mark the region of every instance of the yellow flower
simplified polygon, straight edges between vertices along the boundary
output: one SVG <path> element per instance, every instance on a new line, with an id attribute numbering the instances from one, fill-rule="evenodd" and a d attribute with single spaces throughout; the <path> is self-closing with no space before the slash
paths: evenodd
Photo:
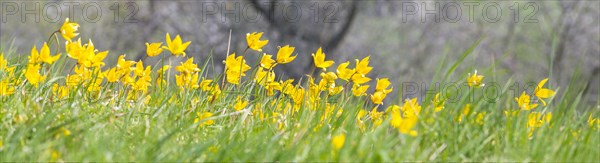
<path id="1" fill-rule="evenodd" d="M 42 62 L 44 62 L 50 64 L 54 63 L 55 61 L 59 59 L 60 55 L 61 54 L 54 55 L 56 56 L 51 56 L 50 54 L 50 50 L 47 44 L 45 42 L 43 46 L 41 49 L 39 56 L 40 58 L 38 59 Z"/>
<path id="2" fill-rule="evenodd" d="M 437 93 L 434 98 L 432 102 L 434 105 L 434 112 L 438 112 L 444 109 L 445 101 L 447 99 L 441 98 L 440 97 L 440 93 Z"/>
<path id="3" fill-rule="evenodd" d="M 471 109 L 470 108 L 471 104 L 467 103 L 464 107 L 462 113 L 457 117 L 457 121 L 460 123 L 462 122 L 465 117 L 469 116 L 469 115 L 471 111 L 470 111 Z"/>
<path id="4" fill-rule="evenodd" d="M 369 62 L 370 56 L 368 56 L 366 57 L 359 61 L 360 60 L 356 59 L 356 69 L 355 67 L 356 73 L 364 75 L 368 74 L 373 68 L 368 66 Z"/>
<path id="5" fill-rule="evenodd" d="M 324 72 L 319 75 L 324 79 L 322 80 L 324 80 L 328 83 L 335 83 L 335 80 L 338 78 L 336 74 L 332 72 L 328 72 L 324 73 Z"/>
<path id="6" fill-rule="evenodd" d="M 247 43 L 249 48 L 259 52 L 262 52 L 262 47 L 264 47 L 268 42 L 268 40 L 260 40 L 260 39 L 262 36 L 263 32 L 254 32 L 252 33 L 247 33 L 246 36 Z"/>
<path id="7" fill-rule="evenodd" d="M 180 62 L 180 66 L 176 66 L 175 69 L 177 71 L 183 74 L 190 74 L 202 71 L 198 68 L 198 65 L 193 63 L 194 59 L 192 56 L 191 58 L 190 58 L 184 62 Z"/>
<path id="8" fill-rule="evenodd" d="M 386 94 L 391 92 L 393 88 L 387 89 L 391 83 L 388 78 L 383 78 L 381 79 L 377 79 L 377 82 L 375 91 L 380 91 L 384 93 L 386 93 Z"/>
<path id="9" fill-rule="evenodd" d="M 280 83 L 278 82 L 270 82 L 265 85 L 265 89 L 267 90 L 267 94 L 268 96 L 272 96 L 274 95 L 274 91 L 276 90 L 280 90 L 282 89 Z"/>
<path id="10" fill-rule="evenodd" d="M 346 135 L 342 133 L 342 134 L 337 135 L 332 137 L 332 145 L 335 151 L 336 150 L 340 150 L 344 145 L 346 137 Z"/>
<path id="11" fill-rule="evenodd" d="M 124 55 L 119 56 L 118 60 L 117 65 L 116 67 L 121 71 L 126 72 L 124 73 L 129 73 L 132 68 L 131 67 L 136 63 L 135 61 L 131 61 L 125 60 L 126 55 L 122 54 Z"/>
<path id="12" fill-rule="evenodd" d="M 63 98 L 68 96 L 70 92 L 69 91 L 69 87 L 65 86 L 59 86 L 59 85 L 55 83 L 52 88 L 53 95 L 54 93 L 58 98 L 59 99 L 63 99 Z"/>
<path id="13" fill-rule="evenodd" d="M 235 101 L 236 101 L 235 106 L 234 104 L 234 109 L 237 111 L 244 109 L 248 104 L 249 102 L 245 100 L 242 100 L 242 97 L 238 96 Z"/>
<path id="14" fill-rule="evenodd" d="M 530 110 L 538 106 L 538 104 L 532 104 L 531 101 L 531 97 L 524 92 L 520 95 L 520 97 L 514 99 L 517 101 L 518 105 L 521 110 Z"/>
<path id="15" fill-rule="evenodd" d="M 92 41 L 90 40 L 89 39 L 88 44 L 84 45 L 84 49 L 82 53 L 77 57 L 78 61 L 79 64 L 84 66 L 87 67 L 101 67 L 105 65 L 104 61 L 103 63 L 104 58 L 108 55 L 108 51 L 104 51 L 102 52 L 96 53 L 97 51 L 94 46 Z"/>
<path id="16" fill-rule="evenodd" d="M 28 64 L 27 68 L 25 71 L 25 76 L 28 81 L 33 85 L 37 87 L 39 83 L 45 80 L 45 76 L 42 76 L 39 72 L 39 71 L 41 67 L 39 64 Z"/>
<path id="17" fill-rule="evenodd" d="M 590 128 L 594 129 L 594 126 L 596 126 L 596 129 L 600 129 L 600 118 L 593 118 L 592 114 L 590 114 L 590 116 L 588 118 L 588 124 Z"/>
<path id="18" fill-rule="evenodd" d="M 467 81 L 469 86 L 472 87 L 480 87 L 486 85 L 482 83 L 482 81 L 484 77 L 485 76 L 479 75 L 477 75 L 477 71 L 476 69 L 474 73 L 472 76 L 470 72 L 468 75 Z"/>
<path id="19" fill-rule="evenodd" d="M 12 73 L 10 72 L 14 71 L 15 67 L 16 66 L 8 67 L 8 61 L 4 58 L 4 54 L 2 53 L 0 53 L 0 72 L 3 72 L 1 71 Z"/>
<path id="20" fill-rule="evenodd" d="M 166 38 L 167 46 L 163 46 L 163 48 L 168 50 L 173 54 L 171 55 L 177 56 L 182 55 L 182 57 L 186 57 L 186 53 L 184 52 L 189 45 L 190 45 L 191 41 L 188 41 L 184 43 L 182 43 L 182 40 L 180 36 L 178 35 L 177 34 L 173 41 L 169 34 L 169 33 L 166 34 Z"/>
<path id="21" fill-rule="evenodd" d="M 212 82 L 214 81 L 213 80 L 205 79 L 203 79 L 200 83 L 200 87 L 202 91 L 209 91 L 213 89 L 214 89 L 213 84 L 217 84 Z"/>
<path id="22" fill-rule="evenodd" d="M 322 52 L 322 48 L 320 48 L 316 51 L 317 52 L 312 54 L 315 66 L 319 68 L 322 68 L 325 72 L 326 70 L 326 69 L 334 64 L 334 61 L 325 61 L 326 55 Z"/>
<path id="23" fill-rule="evenodd" d="M 305 98 L 305 90 L 303 88 L 299 88 L 297 89 L 296 89 L 292 95 L 292 99 L 294 103 L 295 108 L 299 108 L 304 102 Z"/>
<path id="24" fill-rule="evenodd" d="M 333 83 L 332 86 L 329 87 L 328 91 L 329 95 L 335 95 L 342 92 L 343 91 L 343 87 L 341 86 L 335 86 Z"/>
<path id="25" fill-rule="evenodd" d="M 226 58 L 225 63 L 226 78 L 229 83 L 238 85 L 242 76 L 246 76 L 245 72 L 251 69 L 251 67 L 247 65 L 245 59 L 241 56 L 236 57 L 234 52 Z"/>
<path id="26" fill-rule="evenodd" d="M 276 61 L 272 59 L 272 55 L 269 55 L 267 54 L 265 52 L 261 58 L 260 62 L 260 66 L 264 68 L 269 70 L 273 68 L 276 64 Z"/>
<path id="27" fill-rule="evenodd" d="M 275 73 L 271 71 L 266 71 L 263 69 L 259 68 L 257 72 L 254 80 L 261 85 L 265 86 L 268 83 L 270 83 L 274 81 L 275 79 Z"/>
<path id="28" fill-rule="evenodd" d="M 79 24 L 72 22 L 69 21 L 69 17 L 68 19 L 67 17 L 63 25 L 61 26 L 60 31 L 61 34 L 65 40 L 70 41 L 72 41 L 70 40 L 75 37 L 80 33 L 76 33 L 79 27 Z"/>
<path id="29" fill-rule="evenodd" d="M 122 74 L 118 72 L 116 67 L 114 68 L 112 68 L 104 72 L 104 76 L 106 77 L 108 83 L 109 82 L 118 82 L 122 75 Z"/>
<path id="30" fill-rule="evenodd" d="M 383 104 L 383 100 L 386 98 L 387 94 L 383 92 L 377 91 L 379 92 L 375 92 L 372 96 L 371 94 L 371 100 L 372 100 L 374 104 Z"/>
<path id="31" fill-rule="evenodd" d="M 504 111 L 505 116 L 508 118 L 516 117 L 520 112 L 520 110 L 514 110 L 512 111 Z"/>
<path id="32" fill-rule="evenodd" d="M 5 79 L 0 81 L 0 96 L 6 96 L 14 94 L 15 90 L 13 83 L 9 82 L 8 79 Z"/>
<path id="33" fill-rule="evenodd" d="M 393 127 L 398 129 L 402 134 L 408 134 L 415 137 L 418 133 L 413 129 L 416 125 L 418 120 L 418 115 L 420 114 L 421 108 L 417 101 L 417 97 L 412 99 L 406 99 L 402 108 L 396 105 L 391 106 L 387 110 L 391 110 L 392 118 L 390 122 Z"/>
<path id="34" fill-rule="evenodd" d="M 546 106 L 546 102 L 543 99 L 549 98 L 555 94 L 556 93 L 552 90 L 543 88 L 543 87 L 548 80 L 548 78 L 546 78 L 539 82 L 535 90 L 534 91 L 534 95 L 538 97 L 543 104 L 545 106 Z"/>
<path id="35" fill-rule="evenodd" d="M 60 58 L 60 54 L 53 56 L 50 55 L 50 50 L 47 44 L 45 42 L 42 48 L 41 48 L 39 54 L 38 52 L 35 45 L 34 46 L 31 51 L 31 56 L 29 56 L 29 62 L 30 64 L 34 64 L 43 62 L 49 64 L 51 64 Z"/>
<path id="36" fill-rule="evenodd" d="M 362 85 L 362 86 L 357 84 L 353 84 L 352 91 L 353 95 L 357 97 L 365 95 L 365 94 L 369 87 L 369 85 Z"/>
<path id="37" fill-rule="evenodd" d="M 474 123 L 476 124 L 483 125 L 486 113 L 487 112 L 481 112 L 477 113 L 473 113 L 476 114 L 475 120 Z"/>
<path id="38" fill-rule="evenodd" d="M 81 56 L 84 52 L 86 47 L 82 46 L 81 39 L 80 37 L 77 41 L 73 42 L 71 42 L 67 41 L 65 45 L 65 49 L 67 53 L 67 56 L 73 59 L 78 60 L 80 55 Z"/>
<path id="39" fill-rule="evenodd" d="M 339 78 L 343 80 L 347 81 L 354 75 L 355 71 L 354 69 L 348 69 L 347 66 L 351 63 L 349 62 L 344 62 L 346 63 L 341 63 L 337 68 L 336 72 Z"/>
<path id="40" fill-rule="evenodd" d="M 193 73 L 195 74 L 186 74 L 176 75 L 175 77 L 176 81 L 176 85 L 181 88 L 194 89 L 198 88 L 199 86 L 197 80 L 198 82 L 198 73 Z"/>
<path id="41" fill-rule="evenodd" d="M 532 112 L 528 115 L 528 119 L 527 126 L 529 129 L 529 133 L 527 134 L 531 137 L 532 136 L 535 129 L 540 127 L 545 124 L 548 124 L 552 118 L 552 113 L 550 112 L 544 115 L 542 113 L 536 112 Z"/>
<path id="42" fill-rule="evenodd" d="M 139 91 L 143 91 L 141 92 L 146 93 L 148 89 L 149 86 L 151 86 L 151 77 L 149 76 L 140 76 L 136 82 L 132 84 L 132 90 Z"/>
<path id="43" fill-rule="evenodd" d="M 201 127 L 204 125 L 210 125 L 214 124 L 214 120 L 205 120 L 213 116 L 213 114 L 209 112 L 202 112 L 204 113 L 197 112 L 197 118 L 194 119 L 194 123 L 198 123 L 200 121 L 204 121 L 198 125 Z"/>
<path id="44" fill-rule="evenodd" d="M 150 43 L 152 44 L 146 43 L 147 51 L 146 51 L 148 56 L 151 57 L 153 57 L 158 55 L 162 53 L 163 49 L 162 47 L 161 49 L 162 43 L 163 42 L 158 42 L 160 43 Z"/>
<path id="45" fill-rule="evenodd" d="M 354 82 L 356 84 L 363 84 L 368 82 L 372 79 L 371 78 L 364 76 L 366 75 L 360 74 L 354 74 L 352 77 L 352 82 Z"/>
<path id="46" fill-rule="evenodd" d="M 276 58 L 277 63 L 282 64 L 288 63 L 294 60 L 297 56 L 291 56 L 295 49 L 295 47 L 292 47 L 288 45 L 285 46 L 281 47 L 280 47 L 277 54 L 277 60 Z"/>

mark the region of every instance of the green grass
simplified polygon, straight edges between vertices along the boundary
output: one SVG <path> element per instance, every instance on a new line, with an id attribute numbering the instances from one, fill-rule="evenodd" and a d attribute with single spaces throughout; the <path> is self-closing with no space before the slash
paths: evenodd
<path id="1" fill-rule="evenodd" d="M 63 55 L 57 63 L 43 67 L 44 72 L 54 72 L 36 88 L 25 81 L 15 86 L 15 94 L 0 97 L 0 161 L 330 161 L 358 162 L 425 161 L 558 161 L 589 162 L 600 160 L 600 128 L 588 125 L 588 115 L 599 116 L 597 106 L 582 102 L 582 87 L 575 85 L 558 89 L 556 98 L 548 100 L 549 104 L 530 111 L 522 111 L 514 117 L 507 117 L 504 112 L 518 109 L 515 98 L 521 91 L 515 92 L 514 85 L 524 81 L 497 81 L 499 88 L 488 91 L 501 95 L 491 101 L 483 96 L 483 88 L 467 89 L 448 92 L 448 96 L 462 95 L 458 99 L 447 101 L 442 111 L 434 113 L 430 95 L 420 102 L 422 108 L 415 130 L 419 133 L 415 136 L 403 134 L 390 125 L 390 112 L 386 112 L 382 124 L 376 127 L 368 117 L 362 119 L 366 122 L 365 130 L 358 129 L 357 116 L 360 110 L 370 111 L 375 107 L 367 96 L 353 97 L 348 89 L 339 95 L 324 96 L 314 105 L 302 105 L 297 112 L 286 110 L 285 105 L 293 102 L 285 95 L 267 96 L 264 88 L 246 79 L 240 86 L 222 85 L 223 92 L 217 101 L 209 101 L 207 93 L 200 90 L 182 90 L 174 86 L 174 79 L 171 74 L 169 89 L 160 90 L 153 85 L 148 93 L 149 100 L 127 100 L 124 92 L 130 89 L 119 84 L 104 84 L 99 94 L 88 93 L 84 87 L 77 87 L 64 99 L 57 99 L 52 90 L 53 83 L 64 84 L 65 74 L 57 72 L 69 72 L 74 61 Z M 462 61 L 477 47 L 477 42 L 452 64 L 442 62 L 436 70 L 435 83 L 466 82 L 466 72 L 455 72 L 457 67 L 463 66 Z M 535 129 L 530 137 L 527 124 L 529 112 L 553 113 L 552 120 Z M 27 60 L 6 52 L 10 65 L 15 65 L 17 78 L 24 79 L 23 72 Z M 252 97 L 249 105 L 242 110 L 234 111 L 233 106 L 238 95 Z M 332 144 L 332 137 L 344 133 L 346 137 L 343 147 L 337 151 Z M 485 76 L 484 82 L 497 79 L 492 67 L 482 67 L 480 73 Z M 200 66 L 204 75 L 222 61 L 214 61 L 210 59 Z M 472 112 L 464 117 L 462 123 L 455 120 L 460 116 L 466 104 L 470 104 Z M 213 116 L 195 123 L 196 113 L 211 112 Z M 402 105 L 402 100 L 390 100 L 386 105 Z M 338 106 L 332 111 L 325 110 L 327 103 Z M 474 112 L 487 114 L 480 121 Z M 212 119 L 215 124 L 198 126 Z M 204 77 L 220 80 L 222 75 Z M 391 81 L 395 85 L 404 81 Z M 338 110 L 342 110 L 341 114 L 336 115 Z"/>

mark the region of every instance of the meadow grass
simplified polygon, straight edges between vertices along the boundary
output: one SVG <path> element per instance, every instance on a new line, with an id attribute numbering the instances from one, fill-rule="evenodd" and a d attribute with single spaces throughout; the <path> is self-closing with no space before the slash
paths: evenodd
<path id="1" fill-rule="evenodd" d="M 583 101 L 582 86 L 577 84 L 578 73 L 574 74 L 572 84 L 565 88 L 552 88 L 557 94 L 531 110 L 522 109 L 515 99 L 522 91 L 512 89 L 517 81 L 496 81 L 495 66 L 481 67 L 479 74 L 485 76 L 483 83 L 498 84 L 490 93 L 500 95 L 491 99 L 482 93 L 485 88 L 472 86 L 441 94 L 456 99 L 436 100 L 435 93 L 429 94 L 412 106 L 409 100 L 391 97 L 382 104 L 377 104 L 370 93 L 355 97 L 346 81 L 335 80 L 346 89 L 334 94 L 328 89 L 319 89 L 313 78 L 300 79 L 299 84 L 278 89 L 271 95 L 268 85 L 252 79 L 260 74 L 260 63 L 256 63 L 239 84 L 230 83 L 226 78 L 234 74 L 206 75 L 222 62 L 207 58 L 199 67 L 192 85 L 200 83 L 198 88 L 176 82 L 170 69 L 165 75 L 166 85 L 159 87 L 156 70 L 166 62 L 152 66 L 151 84 L 147 91 L 135 90 L 136 85 L 121 78 L 119 82 L 109 82 L 101 77 L 98 90 L 91 83 L 99 76 L 107 76 L 108 69 L 89 65 L 88 79 L 72 84 L 63 96 L 58 87 L 69 84 L 67 75 L 84 64 L 64 55 L 52 64 L 40 63 L 42 73 L 48 76 L 36 85 L 31 83 L 27 72 L 32 62 L 9 50 L 3 49 L 9 67 L 14 66 L 12 73 L 7 70 L 0 71 L 5 92 L 0 97 L 0 161 L 248 161 L 342 161 L 346 162 L 449 161 L 538 161 L 591 162 L 600 160 L 600 125 L 598 106 Z M 456 72 L 457 67 L 464 66 L 464 59 L 471 54 L 478 45 L 479 40 L 452 62 L 448 62 L 449 55 L 441 59 L 431 83 L 467 83 L 471 81 L 466 72 Z M 308 90 L 300 98 L 300 102 L 294 100 L 293 94 L 283 93 L 292 88 Z M 240 56 L 251 57 L 261 55 L 251 49 Z M 392 81 L 395 89 L 403 89 L 399 81 Z M 202 79 L 213 79 L 208 86 L 202 85 Z M 235 105 L 245 100 L 249 102 L 238 109 Z M 316 88 L 317 96 L 310 96 L 311 88 Z M 139 81 L 142 75 L 135 75 Z"/>

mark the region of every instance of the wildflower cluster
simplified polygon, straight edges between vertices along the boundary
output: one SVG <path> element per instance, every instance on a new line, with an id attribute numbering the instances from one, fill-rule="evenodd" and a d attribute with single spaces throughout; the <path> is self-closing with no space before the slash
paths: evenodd
<path id="1" fill-rule="evenodd" d="M 442 114 L 448 114 L 448 120 L 458 125 L 484 126 L 490 110 L 480 109 L 481 104 L 465 102 L 448 108 L 445 95 L 438 93 L 432 98 L 420 99 L 414 98 L 406 99 L 400 104 L 396 104 L 387 96 L 395 90 L 389 78 L 373 78 L 370 56 L 340 63 L 334 70 L 335 61 L 327 59 L 324 49 L 318 48 L 312 53 L 313 71 L 302 79 L 286 79 L 274 71 L 277 66 L 292 63 L 297 57 L 308 56 L 297 53 L 292 45 L 279 46 L 276 51 L 267 51 L 268 40 L 262 38 L 263 32 L 254 32 L 246 34 L 247 48 L 242 52 L 228 54 L 222 62 L 224 69 L 223 74 L 207 77 L 206 66 L 199 66 L 197 61 L 187 50 L 192 41 L 184 41 L 178 34 L 173 38 L 167 32 L 164 41 L 146 42 L 146 57 L 161 57 L 154 67 L 141 60 L 129 60 L 125 54 L 118 55 L 115 66 L 107 66 L 105 59 L 110 57 L 109 51 L 98 50 L 90 38 L 85 44 L 77 32 L 80 25 L 67 19 L 60 29 L 51 35 L 57 38 L 59 33 L 65 41 L 63 49 L 57 41 L 53 50 L 50 42 L 45 42 L 41 48 L 33 47 L 26 64 L 11 64 L 5 54 L 0 54 L 0 97 L 4 98 L 13 96 L 22 90 L 35 88 L 52 90 L 48 95 L 50 102 L 60 102 L 77 99 L 84 101 L 100 101 L 107 105 L 139 106 L 139 108 L 160 108 L 165 105 L 170 105 L 183 108 L 176 120 L 190 120 L 184 123 L 203 129 L 235 121 L 244 126 L 258 121 L 267 123 L 282 132 L 303 127 L 300 119 L 306 118 L 317 123 L 313 127 L 314 133 L 327 128 L 333 151 L 339 151 L 352 144 L 346 143 L 346 131 L 338 130 L 340 122 L 350 123 L 362 132 L 371 132 L 383 125 L 402 135 L 417 136 L 425 132 L 420 126 L 427 126 Z M 542 79 L 531 94 L 524 92 L 512 102 L 513 109 L 506 110 L 504 118 L 508 120 L 519 116 L 522 111 L 526 113 L 527 123 L 522 123 L 527 129 L 527 136 L 532 137 L 537 129 L 546 126 L 551 127 L 552 113 L 540 108 L 549 104 L 556 91 L 544 87 L 549 79 Z M 484 86 L 484 76 L 475 71 L 464 78 L 471 89 L 479 89 Z M 66 76 L 58 76 L 57 63 L 64 65 L 67 61 L 75 65 L 65 68 Z M 600 120 L 590 115 L 587 122 L 591 128 L 600 129 Z M 173 64 L 163 61 L 169 57 L 180 57 L 181 62 Z M 68 129 L 60 128 L 64 136 L 72 135 Z M 256 57 L 256 64 L 246 62 L 248 57 Z M 318 70 L 318 75 L 311 75 Z"/>

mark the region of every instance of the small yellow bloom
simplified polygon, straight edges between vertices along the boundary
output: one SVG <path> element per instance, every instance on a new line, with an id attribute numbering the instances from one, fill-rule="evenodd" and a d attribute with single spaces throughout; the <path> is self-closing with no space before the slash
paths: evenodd
<path id="1" fill-rule="evenodd" d="M 69 87 L 65 86 L 59 86 L 59 85 L 55 83 L 52 88 L 52 92 L 56 97 L 57 95 L 58 99 L 63 99 L 63 98 L 68 96 L 70 92 L 69 91 Z"/>
<path id="2" fill-rule="evenodd" d="M 244 109 L 248 104 L 249 102 L 245 100 L 242 100 L 242 97 L 238 96 L 235 101 L 236 101 L 235 106 L 234 104 L 234 109 L 237 111 Z"/>
<path id="3" fill-rule="evenodd" d="M 391 84 L 391 83 L 388 78 L 384 78 L 380 79 L 377 79 L 377 82 L 375 91 L 382 91 L 380 92 L 386 93 L 386 94 L 391 92 L 393 88 L 387 89 Z"/>
<path id="4" fill-rule="evenodd" d="M 295 47 L 292 47 L 288 45 L 282 47 L 280 47 L 278 52 L 277 55 L 277 60 L 276 58 L 277 63 L 282 64 L 288 63 L 294 60 L 297 56 L 291 56 L 295 49 Z"/>
<path id="5" fill-rule="evenodd" d="M 194 89 L 198 88 L 199 86 L 197 80 L 198 82 L 198 73 L 193 73 L 195 74 L 187 74 L 175 75 L 176 83 L 177 86 L 181 88 Z"/>
<path id="6" fill-rule="evenodd" d="M 345 134 L 338 134 L 340 135 L 333 136 L 332 139 L 332 145 L 334 149 L 335 150 L 339 150 L 343 147 L 345 142 L 346 136 Z"/>
<path id="7" fill-rule="evenodd" d="M 210 125 L 214 124 L 214 120 L 205 120 L 213 116 L 213 114 L 209 112 L 202 112 L 204 113 L 197 112 L 197 118 L 194 119 L 194 123 L 198 123 L 200 121 L 204 121 L 198 125 L 201 127 L 204 125 Z"/>
<path id="8" fill-rule="evenodd" d="M 354 74 L 352 77 L 352 82 L 354 82 L 356 84 L 363 84 L 368 82 L 372 79 L 362 74 Z"/>
<path id="9" fill-rule="evenodd" d="M 13 83 L 11 83 L 6 79 L 0 81 L 0 96 L 6 96 L 14 94 L 15 90 Z"/>
<path id="10" fill-rule="evenodd" d="M 544 115 L 542 113 L 538 112 L 532 112 L 528 115 L 528 119 L 527 126 L 529 129 L 529 133 L 527 134 L 531 137 L 532 136 L 535 129 L 540 127 L 545 124 L 547 124 L 551 121 L 552 117 L 552 113 L 550 112 Z"/>
<path id="11" fill-rule="evenodd" d="M 118 82 L 122 75 L 122 74 L 118 72 L 116 67 L 114 68 L 112 68 L 108 70 L 103 73 L 107 80 L 107 82 Z"/>
<path id="12" fill-rule="evenodd" d="M 70 42 L 72 38 L 76 37 L 79 33 L 76 33 L 79 27 L 79 24 L 72 22 L 69 21 L 69 18 L 66 18 L 65 22 L 63 24 L 60 29 L 60 32 L 64 39 Z"/>
<path id="13" fill-rule="evenodd" d="M 124 73 L 129 73 L 132 69 L 131 67 L 137 63 L 134 61 L 129 61 L 125 59 L 126 55 L 124 54 L 120 56 L 119 56 L 118 60 L 117 65 L 116 67 L 121 71 L 126 72 Z"/>
<path id="14" fill-rule="evenodd" d="M 516 100 L 518 104 L 520 109 L 523 110 L 530 110 L 538 106 L 538 104 L 532 104 L 531 101 L 531 97 L 524 92 L 523 92 L 520 97 L 514 99 Z"/>
<path id="15" fill-rule="evenodd" d="M 191 41 L 186 41 L 188 42 L 183 43 L 181 38 L 178 34 L 172 41 L 171 38 L 168 32 L 166 35 L 166 38 L 167 46 L 163 46 L 163 48 L 168 50 L 173 54 L 171 55 L 177 56 L 182 55 L 182 57 L 185 57 L 186 55 L 185 51 L 189 45 L 190 45 Z"/>
<path id="16" fill-rule="evenodd" d="M 369 87 L 369 85 L 362 85 L 362 86 L 357 84 L 353 84 L 352 91 L 353 95 L 357 97 L 365 95 L 365 94 Z"/>
<path id="17" fill-rule="evenodd" d="M 267 85 L 269 83 L 274 82 L 275 78 L 275 73 L 272 71 L 266 70 L 259 68 L 257 72 L 254 80 L 258 83 L 263 86 Z"/>
<path id="18" fill-rule="evenodd" d="M 386 98 L 387 94 L 383 92 L 377 91 L 379 92 L 375 92 L 372 96 L 371 94 L 371 99 L 374 104 L 383 104 L 383 100 Z"/>
<path id="19" fill-rule="evenodd" d="M 39 83 L 44 81 L 45 80 L 45 76 L 42 76 L 39 72 L 39 71 L 41 67 L 39 64 L 28 64 L 27 68 L 25 71 L 25 76 L 28 81 L 33 85 L 37 87 Z"/>
<path id="20" fill-rule="evenodd" d="M 326 56 L 325 53 L 322 52 L 322 48 L 320 48 L 316 51 L 317 52 L 312 54 L 315 66 L 319 68 L 322 68 L 325 72 L 326 70 L 326 69 L 334 64 L 334 61 L 327 61 L 325 60 Z"/>
<path id="21" fill-rule="evenodd" d="M 271 55 L 264 53 L 262 57 L 261 58 L 260 62 L 260 66 L 264 68 L 269 70 L 273 68 L 276 64 L 276 61 L 272 59 L 272 55 Z"/>
<path id="22" fill-rule="evenodd" d="M 235 56 L 235 52 L 234 54 L 229 55 L 224 62 L 225 64 L 226 79 L 229 83 L 238 85 L 242 77 L 247 75 L 244 73 L 252 68 L 246 64 L 246 60 L 241 56 Z"/>
<path id="23" fill-rule="evenodd" d="M 434 98 L 432 102 L 434 105 L 434 112 L 438 112 L 444 109 L 445 105 L 444 107 L 446 99 L 444 98 L 440 98 L 440 93 L 437 93 Z"/>
<path id="24" fill-rule="evenodd" d="M 4 71 L 5 72 L 10 72 L 14 71 L 15 66 L 9 67 L 8 66 L 8 61 L 5 59 L 4 54 L 5 53 L 0 53 L 0 72 Z"/>
<path id="25" fill-rule="evenodd" d="M 544 106 L 546 106 L 546 102 L 543 99 L 549 98 L 553 96 L 555 93 L 554 91 L 549 89 L 543 88 L 543 87 L 548 80 L 548 78 L 546 78 L 539 82 L 535 90 L 534 91 L 534 95 L 539 98 L 541 102 L 542 102 Z"/>
<path id="26" fill-rule="evenodd" d="M 469 86 L 472 87 L 481 87 L 485 85 L 485 84 L 482 83 L 482 81 L 484 77 L 485 76 L 480 75 L 477 75 L 477 71 L 476 69 L 474 73 L 472 76 L 470 72 L 468 75 L 467 81 Z"/>
<path id="27" fill-rule="evenodd" d="M 146 43 L 147 51 L 146 51 L 148 56 L 151 57 L 153 57 L 158 55 L 162 53 L 163 49 L 162 47 L 161 49 L 162 43 L 163 42 L 158 42 L 160 43 L 150 43 L 152 44 Z"/>
<path id="28" fill-rule="evenodd" d="M 356 59 L 356 69 L 355 67 L 356 73 L 364 75 L 368 74 L 373 68 L 374 67 L 369 67 L 369 62 L 370 56 L 368 56 L 366 57 L 359 61 L 360 60 Z"/>
<path id="29" fill-rule="evenodd" d="M 420 115 L 421 107 L 417 101 L 417 97 L 412 99 L 406 99 L 402 107 L 395 105 L 390 106 L 387 110 L 391 110 L 392 118 L 390 122 L 393 127 L 398 129 L 400 133 L 415 136 L 418 134 L 416 130 L 413 129 L 417 124 L 419 113 Z"/>
<path id="30" fill-rule="evenodd" d="M 262 36 L 263 32 L 254 32 L 252 33 L 247 33 L 246 36 L 247 43 L 249 48 L 259 52 L 262 52 L 262 47 L 263 47 L 267 44 L 269 40 L 260 40 L 260 39 Z"/>
<path id="31" fill-rule="evenodd" d="M 324 73 L 324 72 L 319 75 L 328 83 L 335 83 L 335 80 L 338 78 L 336 74 L 332 72 L 328 72 Z"/>
<path id="32" fill-rule="evenodd" d="M 588 124 L 590 128 L 594 129 L 594 126 L 596 126 L 595 129 L 600 129 L 600 118 L 593 118 L 592 114 L 590 114 L 590 116 L 588 118 Z"/>
<path id="33" fill-rule="evenodd" d="M 458 114 L 457 120 L 460 124 L 467 116 L 469 116 L 471 112 L 471 104 L 469 103 L 467 103 L 464 107 L 462 112 L 459 116 Z"/>
<path id="34" fill-rule="evenodd" d="M 337 68 L 336 72 L 339 78 L 343 80 L 347 81 L 354 75 L 355 71 L 354 69 L 350 69 L 346 67 L 351 63 L 349 62 L 344 62 L 346 63 L 341 63 Z"/>
<path id="35" fill-rule="evenodd" d="M 176 66 L 175 69 L 177 71 L 182 73 L 183 74 L 190 74 L 202 71 L 198 68 L 198 65 L 193 63 L 194 59 L 192 56 L 191 58 L 190 58 L 184 62 L 180 62 L 180 66 Z"/>
<path id="36" fill-rule="evenodd" d="M 39 54 L 36 48 L 36 46 L 33 47 L 31 51 L 31 56 L 29 56 L 29 62 L 30 64 L 34 64 L 43 62 L 49 64 L 51 64 L 60 58 L 60 54 L 53 56 L 50 55 L 50 50 L 47 44 L 45 42 L 42 48 L 41 48 Z"/>
<path id="37" fill-rule="evenodd" d="M 65 45 L 65 49 L 67 53 L 67 56 L 73 59 L 78 60 L 79 60 L 79 58 L 84 52 L 86 48 L 82 44 L 81 39 L 80 37 L 77 41 L 71 42 L 67 41 Z"/>

